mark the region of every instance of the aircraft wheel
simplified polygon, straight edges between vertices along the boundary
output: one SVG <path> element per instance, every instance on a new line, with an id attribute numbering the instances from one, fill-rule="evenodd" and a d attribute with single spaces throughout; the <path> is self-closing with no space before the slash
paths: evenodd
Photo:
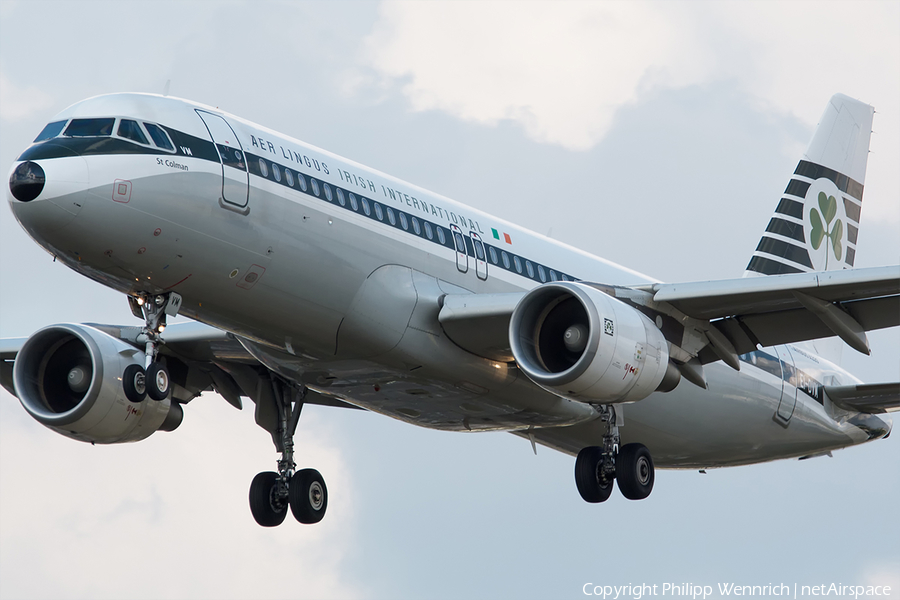
<path id="1" fill-rule="evenodd" d="M 164 365 L 158 362 L 152 362 L 148 368 L 146 374 L 146 382 L 147 394 L 154 400 L 160 401 L 165 399 L 168 395 L 170 387 L 169 373 Z"/>
<path id="2" fill-rule="evenodd" d="M 582 498 L 586 501 L 592 503 L 598 503 L 606 501 L 611 496 L 614 480 L 600 476 L 603 457 L 603 451 L 601 447 L 591 446 L 582 449 L 577 456 L 575 466 L 575 474 L 576 486 Z"/>
<path id="3" fill-rule="evenodd" d="M 273 472 L 263 472 L 256 475 L 252 481 L 249 494 L 250 507 L 254 518 L 258 524 L 264 527 L 272 527 L 280 525 L 284 520 L 287 513 L 287 503 L 280 500 L 277 495 L 278 474 Z"/>
<path id="4" fill-rule="evenodd" d="M 289 501 L 292 513 L 299 523 L 309 524 L 318 523 L 324 516 L 327 508 L 328 494 L 324 480 L 319 472 L 313 469 L 304 469 L 294 474 L 290 481 L 289 492 Z"/>
<path id="5" fill-rule="evenodd" d="M 126 367 L 123 376 L 123 387 L 126 398 L 133 403 L 139 403 L 143 401 L 147 395 L 146 380 L 146 375 L 144 369 L 135 363 Z"/>
<path id="6" fill-rule="evenodd" d="M 655 481 L 655 473 L 652 459 L 648 450 L 643 444 L 631 443 L 621 447 L 616 460 L 616 477 L 620 491 L 627 498 L 633 500 L 644 499 L 650 495 Z"/>

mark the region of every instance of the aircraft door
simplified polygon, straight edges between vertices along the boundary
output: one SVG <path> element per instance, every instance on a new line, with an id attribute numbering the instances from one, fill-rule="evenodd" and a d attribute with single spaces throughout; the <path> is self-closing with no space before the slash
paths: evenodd
<path id="1" fill-rule="evenodd" d="M 219 153 L 222 172 L 222 191 L 221 200 L 228 205 L 239 208 L 247 208 L 249 197 L 249 174 L 247 168 L 247 161 L 242 147 L 233 129 L 223 117 L 205 111 L 197 110 L 198 114 L 206 125 Z"/>
<path id="2" fill-rule="evenodd" d="M 464 237 L 460 229 L 457 225 L 451 224 L 450 227 L 451 231 L 451 235 L 453 239 L 456 252 L 457 267 L 460 272 L 465 273 L 467 272 L 469 267 L 468 264 L 469 258 Z"/>
<path id="3" fill-rule="evenodd" d="M 797 398 L 798 372 L 795 366 L 791 352 L 785 345 L 779 348 L 781 349 L 776 349 L 782 366 L 783 376 L 782 393 L 780 401 L 776 411 L 776 420 L 783 425 L 787 426 L 794 412 Z"/>
<path id="4" fill-rule="evenodd" d="M 475 258 L 476 274 L 479 279 L 486 280 L 488 275 L 487 272 L 487 264 L 485 248 L 480 236 L 474 232 L 470 232 L 470 235 L 475 253 Z"/>

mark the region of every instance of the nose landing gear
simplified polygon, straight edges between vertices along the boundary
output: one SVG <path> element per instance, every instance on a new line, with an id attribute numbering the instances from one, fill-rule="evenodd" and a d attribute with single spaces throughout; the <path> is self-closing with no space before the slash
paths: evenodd
<path id="1" fill-rule="evenodd" d="M 320 473 L 314 469 L 305 469 L 295 472 L 296 465 L 293 459 L 293 437 L 297 427 L 307 389 L 272 375 L 270 380 L 279 415 L 279 423 L 273 437 L 277 450 L 281 453 L 277 472 L 264 472 L 257 475 L 251 483 L 249 497 L 251 511 L 258 524 L 265 527 L 275 527 L 284 521 L 289 506 L 296 520 L 305 524 L 312 524 L 321 521 L 327 509 L 328 497 L 327 487 Z"/>
<path id="2" fill-rule="evenodd" d="M 601 406 L 601 418 L 607 425 L 607 431 L 603 438 L 603 446 L 591 446 L 583 448 L 577 456 L 575 467 L 576 487 L 584 500 L 591 503 L 605 502 L 610 496 L 615 481 L 621 492 L 626 498 L 633 500 L 644 499 L 650 495 L 655 481 L 655 470 L 649 451 L 643 444 L 633 443 L 619 447 L 620 441 L 614 406 Z"/>
<path id="3" fill-rule="evenodd" d="M 166 327 L 166 315 L 176 316 L 181 307 L 182 299 L 178 293 L 170 292 L 165 294 L 153 295 L 143 293 L 128 298 L 130 308 L 136 317 L 144 319 L 145 323 L 141 334 L 146 338 L 145 351 L 145 364 L 143 368 L 137 365 L 132 365 L 127 368 L 123 376 L 123 385 L 126 397 L 133 402 L 139 403 L 147 396 L 156 401 L 164 400 L 168 396 L 170 389 L 170 380 L 168 371 L 163 363 L 157 361 L 158 349 L 163 342 L 160 335 Z"/>

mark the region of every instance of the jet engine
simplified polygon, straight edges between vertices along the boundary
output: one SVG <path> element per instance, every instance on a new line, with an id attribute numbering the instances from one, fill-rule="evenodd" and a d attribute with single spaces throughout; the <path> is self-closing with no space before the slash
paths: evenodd
<path id="1" fill-rule="evenodd" d="M 128 400 L 123 389 L 123 374 L 130 365 L 144 366 L 144 352 L 93 327 L 74 324 L 58 324 L 39 330 L 28 339 L 17 354 L 13 372 L 13 381 L 17 396 L 28 413 L 45 426 L 63 435 L 81 441 L 106 444 L 140 441 L 160 429 L 171 430 L 180 424 L 183 413 L 180 406 L 169 398 L 159 401 L 147 398 L 137 403 Z"/>
<path id="2" fill-rule="evenodd" d="M 667 391 L 677 384 L 678 372 L 669 366 L 668 346 L 662 332 L 641 312 L 587 284 L 571 282 L 555 282 L 542 285 L 532 290 L 517 304 L 510 321 L 510 340 L 512 352 L 521 370 L 538 385 L 557 395 L 578 401 L 608 404 L 641 400 L 656 390 Z"/>

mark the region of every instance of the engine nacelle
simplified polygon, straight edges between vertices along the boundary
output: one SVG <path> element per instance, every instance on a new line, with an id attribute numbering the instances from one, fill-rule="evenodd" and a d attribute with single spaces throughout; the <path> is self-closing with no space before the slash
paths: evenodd
<path id="1" fill-rule="evenodd" d="M 180 421 L 181 407 L 170 400 L 156 401 L 148 398 L 139 403 L 132 403 L 125 396 L 122 379 L 125 368 L 132 364 L 144 365 L 145 353 L 93 327 L 75 324 L 61 324 L 47 327 L 33 334 L 24 344 L 16 357 L 13 374 L 14 387 L 22 405 L 37 421 L 63 435 L 81 441 L 104 444 L 140 441 L 160 429 L 174 429 Z"/>
<path id="2" fill-rule="evenodd" d="M 664 380 L 669 363 L 668 346 L 663 334 L 645 315 L 628 305 L 586 284 L 570 282 L 555 282 L 542 285 L 527 293 L 513 311 L 510 323 L 510 340 L 512 352 L 521 370 L 538 385 L 557 395 L 582 402 L 617 403 L 641 400 L 656 390 Z"/>

